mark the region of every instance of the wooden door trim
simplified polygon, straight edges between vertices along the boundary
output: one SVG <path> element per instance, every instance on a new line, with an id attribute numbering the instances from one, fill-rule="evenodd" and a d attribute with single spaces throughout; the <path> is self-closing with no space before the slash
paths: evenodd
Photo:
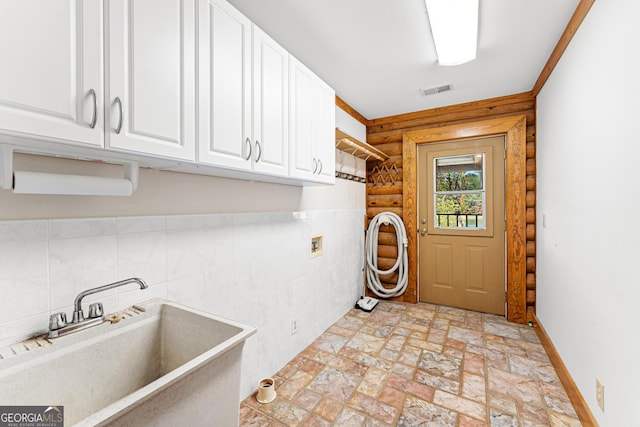
<path id="1" fill-rule="evenodd" d="M 418 278 L 417 203 L 417 144 L 423 144 L 505 134 L 505 154 L 506 158 L 505 173 L 506 245 L 507 301 L 506 320 L 526 324 L 526 115 L 513 116 L 440 127 L 403 133 L 403 220 L 407 229 L 409 266 L 408 271 L 409 284 L 415 284 L 415 302 L 418 302 Z"/>

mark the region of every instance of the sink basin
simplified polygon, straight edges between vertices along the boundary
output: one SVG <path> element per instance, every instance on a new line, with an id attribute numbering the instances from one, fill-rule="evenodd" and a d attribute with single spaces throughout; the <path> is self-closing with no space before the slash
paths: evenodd
<path id="1" fill-rule="evenodd" d="M 0 360 L 0 402 L 4 405 L 51 405 L 64 406 L 65 425 L 93 426 L 216 425 L 232 426 L 238 424 L 240 370 L 243 345 L 246 339 L 256 332 L 255 328 L 161 300 L 153 300 L 135 307 L 138 314 L 113 324 L 107 322 L 101 325 L 56 339 L 49 346 L 23 353 L 10 359 Z"/>

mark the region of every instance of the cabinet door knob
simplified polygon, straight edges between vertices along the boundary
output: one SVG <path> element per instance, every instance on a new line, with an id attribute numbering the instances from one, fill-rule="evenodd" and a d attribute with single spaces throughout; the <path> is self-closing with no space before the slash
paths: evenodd
<path id="1" fill-rule="evenodd" d="M 258 140 L 256 140 L 256 144 L 257 156 L 255 161 L 258 162 L 259 162 L 261 157 L 262 151 L 261 146 Z"/>
<path id="2" fill-rule="evenodd" d="M 91 121 L 89 125 L 89 126 L 92 130 L 95 126 L 97 122 L 97 116 L 98 110 L 97 97 L 96 93 L 94 89 L 90 89 L 89 91 L 89 95 L 91 95 L 93 99 L 93 113 Z"/>
<path id="3" fill-rule="evenodd" d="M 252 147 L 250 139 L 247 136 L 246 141 L 245 141 L 248 147 L 248 154 L 246 158 L 244 159 L 248 161 L 251 157 L 252 153 Z"/>
<path id="4" fill-rule="evenodd" d="M 123 122 L 123 108 L 122 103 L 119 97 L 115 97 L 114 103 L 118 105 L 119 109 L 119 119 L 118 124 L 115 130 L 115 134 L 120 134 L 122 128 Z"/>

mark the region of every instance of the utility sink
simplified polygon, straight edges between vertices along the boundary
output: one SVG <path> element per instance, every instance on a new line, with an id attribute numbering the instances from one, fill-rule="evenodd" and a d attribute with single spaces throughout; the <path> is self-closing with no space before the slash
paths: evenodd
<path id="1" fill-rule="evenodd" d="M 0 362 L 0 401 L 2 405 L 64 406 L 65 425 L 96 426 L 220 425 L 229 426 L 238 425 L 240 369 L 243 345 L 246 339 L 256 332 L 255 328 L 162 300 L 154 300 L 134 306 L 135 315 L 113 324 L 109 322 L 53 340 L 52 345 L 26 352 Z"/>

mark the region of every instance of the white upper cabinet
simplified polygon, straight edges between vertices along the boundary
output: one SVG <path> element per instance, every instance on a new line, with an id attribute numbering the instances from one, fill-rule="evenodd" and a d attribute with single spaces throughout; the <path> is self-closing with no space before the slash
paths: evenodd
<path id="1" fill-rule="evenodd" d="M 67 143 L 103 147 L 103 92 L 102 71 L 103 61 L 102 38 L 102 2 L 98 0 L 75 1 L 27 0 L 16 1 L 2 0 L 0 6 L 0 134 L 52 140 Z"/>
<path id="2" fill-rule="evenodd" d="M 290 176 L 315 182 L 330 183 L 335 183 L 335 92 L 304 65 L 290 55 Z"/>
<path id="3" fill-rule="evenodd" d="M 323 81 L 319 79 L 317 81 L 317 97 L 316 106 L 317 110 L 315 117 L 317 125 L 315 128 L 315 151 L 319 164 L 316 181 L 321 183 L 334 184 L 335 182 L 335 91 Z"/>
<path id="4" fill-rule="evenodd" d="M 298 183 L 302 181 L 334 183 L 335 92 L 226 0 L 0 0 L 0 143 L 33 152 L 111 161 L 136 161 L 146 166 L 189 172 L 271 181 Z"/>
<path id="5" fill-rule="evenodd" d="M 313 179 L 318 167 L 317 160 L 314 155 L 313 115 L 314 111 L 313 104 L 315 75 L 301 63 L 291 56 L 290 64 L 290 176 L 305 179 Z"/>
<path id="6" fill-rule="evenodd" d="M 195 32 L 195 0 L 117 0 L 107 2 L 108 16 L 107 38 L 108 46 L 106 97 L 106 148 L 193 161 L 195 157 L 196 125 L 195 71 L 196 57 Z"/>
<path id="7" fill-rule="evenodd" d="M 277 176 L 288 176 L 288 53 L 225 0 L 200 0 L 199 23 L 200 62 L 199 79 L 199 135 L 198 160 L 203 163 L 241 170 L 254 171 Z"/>
<path id="8" fill-rule="evenodd" d="M 288 165 L 289 130 L 288 126 L 289 112 L 288 85 L 289 57 L 288 52 L 274 41 L 258 27 L 253 25 L 253 114 L 254 170 L 278 176 L 287 176 L 289 172 Z"/>
<path id="9" fill-rule="evenodd" d="M 251 21 L 225 1 L 209 0 L 199 0 L 199 88 L 198 95 L 199 99 L 198 162 L 243 170 L 250 170 L 253 147 L 251 136 Z"/>

